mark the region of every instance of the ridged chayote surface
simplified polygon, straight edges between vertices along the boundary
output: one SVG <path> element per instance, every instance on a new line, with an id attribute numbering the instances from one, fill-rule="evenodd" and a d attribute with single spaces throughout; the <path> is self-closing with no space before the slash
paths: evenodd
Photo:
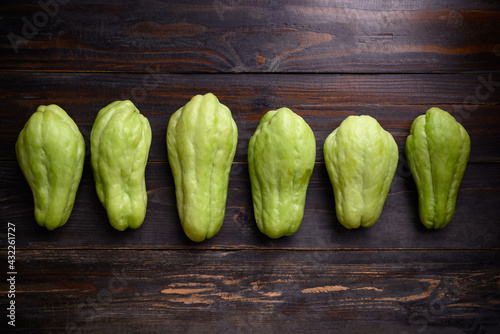
<path id="1" fill-rule="evenodd" d="M 262 118 L 256 130 L 249 143 L 248 156 L 249 170 L 253 200 L 254 214 L 259 230 L 271 238 L 277 238 L 294 234 L 300 226 L 302 221 L 308 184 L 314 167 L 316 151 L 316 142 L 313 132 L 309 126 L 303 119 L 288 108 L 282 108 L 267 112 Z"/>
<path id="2" fill-rule="evenodd" d="M 38 224 L 51 230 L 64 225 L 67 221 L 73 209 L 76 194 L 82 175 L 85 152 L 85 145 L 83 137 L 75 123 L 62 108 L 53 104 L 46 106 L 39 106 L 36 111 L 30 118 L 21 132 L 16 143 L 16 153 L 19 165 L 31 188 L 33 194 L 35 207 L 34 214 Z"/>
<path id="3" fill-rule="evenodd" d="M 416 118 L 411 127 L 410 134 L 407 139 L 405 150 L 409 165 L 417 187 L 419 200 L 419 213 L 422 223 L 428 228 L 440 229 L 446 226 L 451 220 L 454 213 L 458 189 L 466 168 L 470 152 L 470 138 L 463 126 L 459 123 L 447 112 L 438 108 L 431 108 L 425 114 Z"/>
<path id="4" fill-rule="evenodd" d="M 127 228 L 135 229 L 141 226 L 145 218 L 147 205 L 147 197 L 145 179 L 145 170 L 148 158 L 152 135 L 149 121 L 139 111 L 130 100 L 113 102 L 99 111 L 94 123 L 91 134 L 91 159 L 97 194 L 106 211 L 111 225 L 117 230 L 121 231 Z"/>
<path id="5" fill-rule="evenodd" d="M 188 238 L 194 241 L 199 242 L 212 237 L 220 230 L 224 219 L 230 169 L 232 164 L 236 149 L 238 136 L 237 127 L 230 110 L 224 105 L 220 103 L 215 95 L 210 93 L 195 96 L 184 106 L 178 110 L 171 116 L 168 126 L 166 138 L 169 162 L 174 178 L 178 213 L 184 231 Z"/>
<path id="6" fill-rule="evenodd" d="M 338 221 L 347 228 L 370 227 L 377 221 L 382 211 L 398 162 L 398 151 L 396 143 L 391 134 L 383 129 L 375 119 L 369 116 L 349 116 L 327 138 L 324 145 L 325 162 L 334 191 L 336 210 Z"/>

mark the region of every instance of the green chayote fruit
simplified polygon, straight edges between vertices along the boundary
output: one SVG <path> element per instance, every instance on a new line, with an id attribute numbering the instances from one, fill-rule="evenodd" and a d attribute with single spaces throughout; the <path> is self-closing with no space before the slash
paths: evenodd
<path id="1" fill-rule="evenodd" d="M 111 225 L 117 230 L 121 231 L 127 228 L 135 229 L 141 226 L 145 218 L 147 205 L 147 197 L 145 179 L 145 168 L 147 163 L 152 137 L 149 121 L 139 111 L 130 100 L 116 101 L 100 110 L 94 122 L 91 134 L 91 160 L 96 189 L 99 198 L 106 210 Z"/>
<path id="2" fill-rule="evenodd" d="M 66 223 L 72 211 L 77 191 L 82 175 L 85 151 L 85 143 L 82 135 L 74 122 L 63 109 L 53 104 L 46 106 L 39 106 L 36 111 L 29 119 L 20 133 L 15 147 L 18 163 L 33 192 L 35 208 L 34 212 L 36 221 L 41 226 L 45 226 L 49 231 L 61 226 Z"/>
<path id="3" fill-rule="evenodd" d="M 248 154 L 248 160 L 255 218 L 260 231 L 271 238 L 277 238 L 294 234 L 300 226 L 302 221 L 308 184 L 314 167 L 316 151 L 316 142 L 313 132 L 304 119 L 287 108 L 282 108 L 270 111 L 263 116 L 256 130 L 249 143 Z"/>
<path id="4" fill-rule="evenodd" d="M 331 133 L 326 140 L 324 146 L 325 162 L 334 191 L 337 217 L 340 223 L 347 228 L 370 227 L 377 221 L 382 211 L 398 162 L 398 150 L 397 145 L 391 134 L 383 129 L 373 117 L 362 115 L 364 116 L 350 116 L 342 122 L 340 126 Z"/>
<path id="5" fill-rule="evenodd" d="M 458 189 L 466 168 L 470 152 L 470 138 L 463 126 L 459 123 L 447 112 L 438 108 L 431 108 L 425 114 L 416 118 L 411 127 L 410 134 L 407 139 L 405 150 L 409 166 L 417 186 L 419 201 L 419 213 L 421 221 L 425 227 L 437 229 L 445 227 L 451 220 L 454 213 Z"/>
<path id="6" fill-rule="evenodd" d="M 168 126 L 166 140 L 168 152 L 168 158 L 174 178 L 178 211 L 181 224 L 186 235 L 190 239 L 197 242 L 213 237 L 220 229 L 224 219 L 230 169 L 234 158 L 238 138 L 237 127 L 229 109 L 218 101 L 215 95 L 209 94 L 195 96 L 184 106 L 178 110 L 171 116 Z"/>

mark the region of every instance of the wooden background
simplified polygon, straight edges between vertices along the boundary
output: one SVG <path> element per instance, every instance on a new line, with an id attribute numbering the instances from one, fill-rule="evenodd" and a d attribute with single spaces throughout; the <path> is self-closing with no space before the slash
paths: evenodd
<path id="1" fill-rule="evenodd" d="M 16 225 L 16 331 L 40 333 L 311 333 L 498 333 L 500 329 L 500 3 L 493 1 L 304 1 L 217 0 L 213 1 L 2 1 L 0 8 L 0 150 L 1 266 L 4 279 L 0 280 L 2 313 L 7 308 L 7 222 Z M 230 177 L 226 217 L 220 233 L 208 242 L 192 243 L 183 235 L 176 209 L 173 179 L 166 157 L 165 133 L 170 115 L 193 96 L 213 92 L 232 112 L 239 130 L 239 142 Z M 317 161 L 309 187 L 304 219 L 300 230 L 293 236 L 272 241 L 259 232 L 254 221 L 246 157 L 249 139 L 266 111 L 287 105 L 311 125 L 317 140 Z M 89 160 L 89 136 L 95 116 L 102 107 L 117 99 L 131 99 L 152 124 L 153 138 L 146 174 L 149 201 L 146 219 L 140 230 L 113 231 L 95 192 Z M 348 115 L 371 114 L 397 139 L 401 159 L 380 219 L 373 227 L 347 231 L 336 219 L 333 194 L 324 163 L 322 149 L 325 139 Z M 73 213 L 65 226 L 52 232 L 36 226 L 31 192 L 16 162 L 14 145 L 21 128 L 40 104 L 59 104 L 77 123 L 87 143 L 85 166 Z M 470 159 L 458 196 L 455 216 L 447 228 L 437 231 L 426 230 L 418 219 L 416 186 L 406 166 L 403 148 L 413 120 L 433 105 L 448 111 L 462 123 L 471 136 L 472 148 Z M 0 329 L 13 330 L 4 314 L 0 319 Z"/>

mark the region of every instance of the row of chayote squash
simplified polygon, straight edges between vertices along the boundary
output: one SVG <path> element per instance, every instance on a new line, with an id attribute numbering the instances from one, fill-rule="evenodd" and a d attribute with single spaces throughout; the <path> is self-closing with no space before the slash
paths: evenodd
<path id="1" fill-rule="evenodd" d="M 191 240 L 199 242 L 212 237 L 220 230 L 225 213 L 229 175 L 237 144 L 237 127 L 229 109 L 212 94 L 196 96 L 173 114 L 169 121 L 166 138 L 169 162 L 174 177 L 178 212 L 184 232 Z M 286 107 L 265 113 L 249 143 L 248 160 L 255 219 L 261 232 L 272 238 L 292 235 L 300 226 L 303 216 L 307 188 L 315 163 L 316 141 L 312 130 L 303 119 Z M 328 136 L 323 147 L 325 162 L 334 192 L 337 218 L 347 229 L 372 226 L 379 218 L 398 163 L 398 149 L 392 135 L 383 129 L 375 119 L 369 116 L 349 116 Z M 140 227 L 146 215 L 147 197 L 145 182 L 145 170 L 152 137 L 149 122 L 129 100 L 114 102 L 99 111 L 92 128 L 90 139 L 91 161 L 97 194 L 106 210 L 111 225 L 118 230 Z M 82 174 L 85 152 L 84 139 L 77 126 L 64 110 L 56 105 L 39 106 L 27 122 L 16 143 L 16 152 L 19 165 L 33 192 L 35 208 L 35 218 L 38 224 L 52 230 L 65 224 L 71 213 Z M 464 128 L 447 112 L 437 108 L 432 108 L 413 122 L 406 144 L 406 155 L 418 190 L 420 219 L 427 228 L 444 228 L 452 218 L 459 185 L 464 174 L 470 151 L 470 139 Z"/>

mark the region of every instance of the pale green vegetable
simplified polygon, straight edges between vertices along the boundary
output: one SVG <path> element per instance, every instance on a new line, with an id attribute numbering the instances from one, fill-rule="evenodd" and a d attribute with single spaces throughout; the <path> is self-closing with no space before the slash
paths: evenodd
<path id="1" fill-rule="evenodd" d="M 256 130 L 249 143 L 248 155 L 249 171 L 252 191 L 254 214 L 259 230 L 271 238 L 277 238 L 294 234 L 300 226 L 302 221 L 308 184 L 314 167 L 316 151 L 316 143 L 314 135 L 310 127 L 303 119 L 288 108 L 282 108 L 270 111 L 263 116 Z"/>
<path id="2" fill-rule="evenodd" d="M 396 143 L 390 133 L 384 130 L 374 118 L 365 115 L 361 116 L 350 116 L 342 122 L 340 126 L 329 135 L 324 144 L 324 153 L 326 166 L 334 191 L 337 218 L 341 224 L 348 228 L 368 227 L 373 225 L 378 219 L 382 211 L 398 162 L 398 151 Z"/>
<path id="3" fill-rule="evenodd" d="M 145 218 L 147 206 L 147 197 L 145 179 L 145 168 L 147 163 L 151 142 L 151 130 L 149 122 L 139 111 L 131 101 L 116 101 L 100 110 L 94 122 L 91 134 L 91 159 L 97 194 L 106 211 L 111 225 L 117 230 L 121 231 L 127 228 L 135 229 L 141 226 Z"/>
<path id="4" fill-rule="evenodd" d="M 198 95 L 192 98 L 186 105 L 175 112 L 170 119 L 168 126 L 166 139 L 168 152 L 168 158 L 174 178 L 178 212 L 182 227 L 187 237 L 194 241 L 199 242 L 212 237 L 220 230 L 224 219 L 230 169 L 232 164 L 236 149 L 238 136 L 237 127 L 228 108 L 219 102 L 215 95 L 209 93 L 205 95 Z"/>
<path id="5" fill-rule="evenodd" d="M 34 212 L 37 223 L 41 226 L 45 226 L 48 230 L 52 230 L 65 224 L 72 212 L 77 191 L 82 175 L 85 151 L 84 139 L 77 126 L 62 108 L 53 104 L 46 106 L 39 106 L 36 111 L 29 119 L 20 133 L 15 147 L 18 163 L 33 193 L 35 207 Z"/>
<path id="6" fill-rule="evenodd" d="M 431 108 L 425 114 L 416 118 L 411 127 L 410 134 L 407 139 L 405 150 L 409 165 L 417 187 L 419 199 L 419 212 L 420 218 L 425 227 L 437 229 L 445 227 L 451 220 L 454 213 L 458 189 L 466 168 L 470 152 L 470 138 L 463 126 L 459 123 L 447 112 L 438 108 Z"/>

